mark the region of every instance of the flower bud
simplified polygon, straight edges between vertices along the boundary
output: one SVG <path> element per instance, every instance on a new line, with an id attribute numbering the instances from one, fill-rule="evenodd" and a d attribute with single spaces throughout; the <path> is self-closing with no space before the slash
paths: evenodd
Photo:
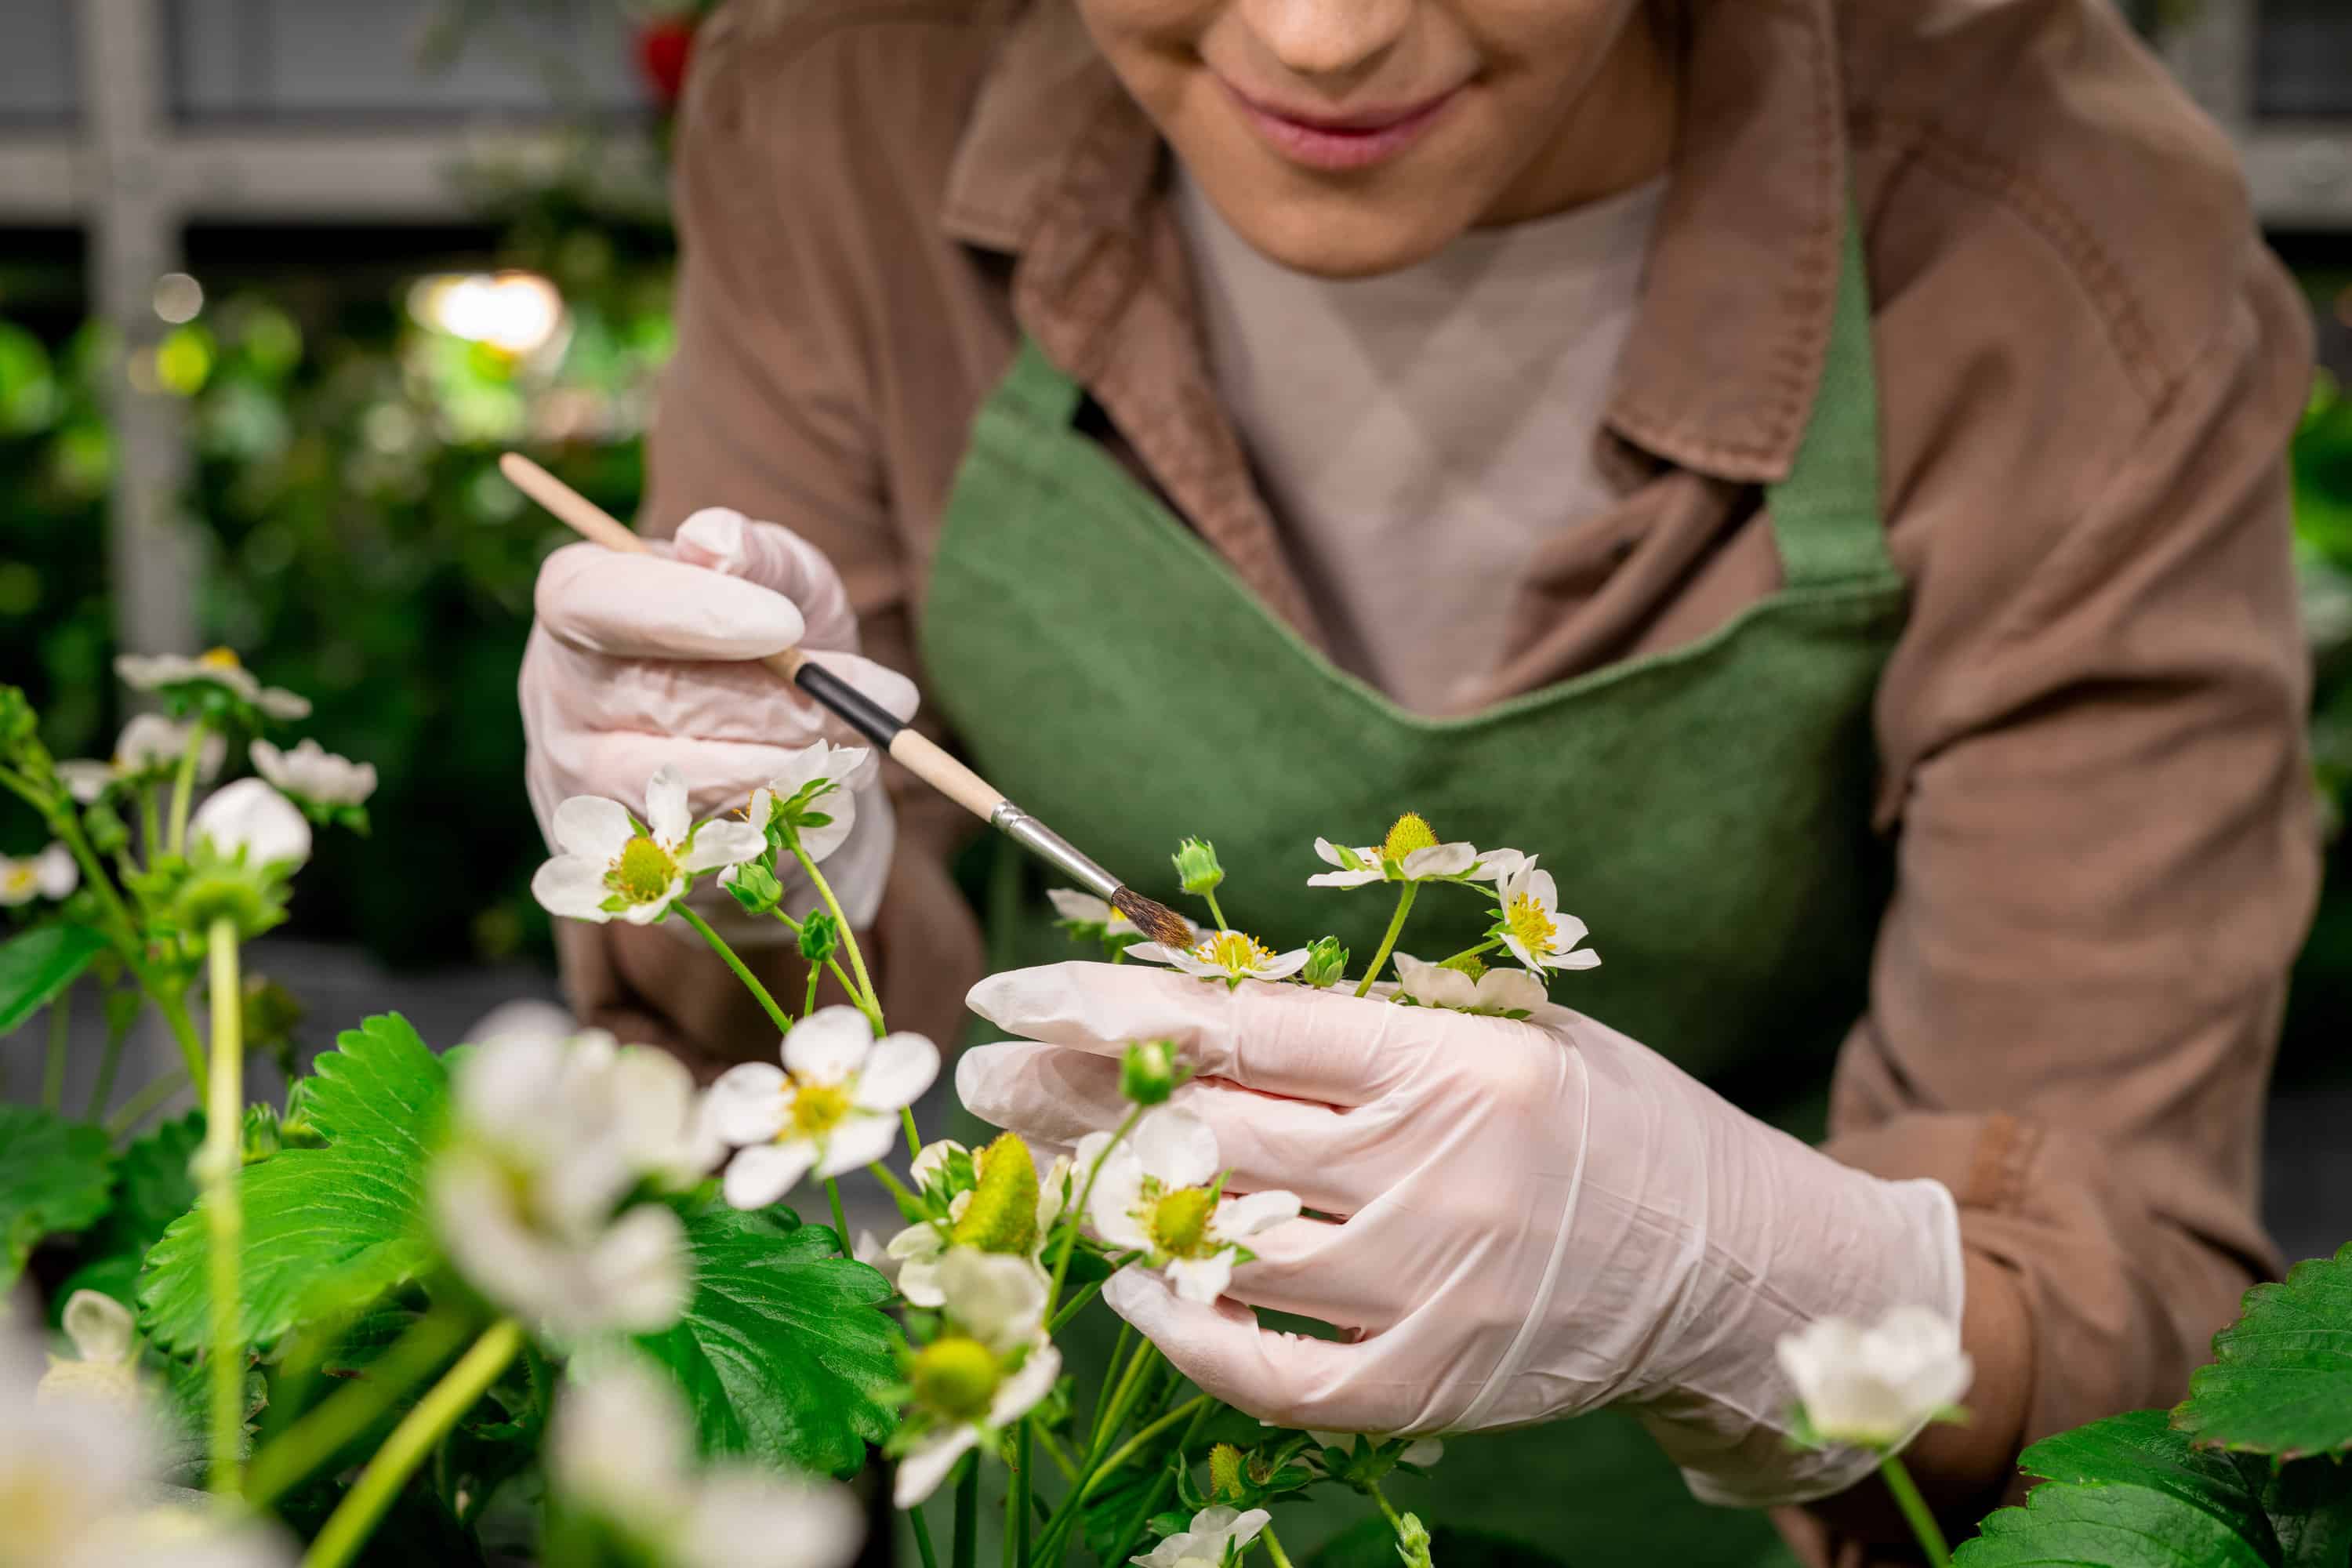
<path id="1" fill-rule="evenodd" d="M 1001 1378 L 997 1357 L 977 1340 L 960 1334 L 937 1339 L 914 1356 L 909 1379 L 918 1402 L 926 1408 L 954 1418 L 975 1418 L 987 1413 Z"/>
<path id="2" fill-rule="evenodd" d="M 1243 1454 L 1234 1445 L 1220 1443 L 1213 1447 L 1209 1458 L 1210 1499 L 1213 1503 L 1240 1504 L 1244 1500 Z"/>
<path id="3" fill-rule="evenodd" d="M 1476 954 L 1465 952 L 1443 961 L 1437 967 L 1460 973 L 1475 982 L 1484 977 L 1489 968 Z"/>
<path id="4" fill-rule="evenodd" d="M 1198 837 L 1186 837 L 1171 858 L 1185 893 L 1198 895 L 1212 891 L 1223 882 L 1224 874 L 1213 844 Z"/>
<path id="5" fill-rule="evenodd" d="M 241 1164 L 253 1165 L 275 1156 L 282 1147 L 279 1118 L 275 1107 L 265 1103 L 254 1103 L 247 1106 L 241 1133 Z"/>
<path id="6" fill-rule="evenodd" d="M 1159 1039 L 1129 1043 L 1123 1055 L 1120 1074 L 1120 1089 L 1124 1098 L 1138 1106 L 1152 1106 L 1166 1102 L 1179 1080 L 1177 1065 L 1171 1041 Z"/>
<path id="7" fill-rule="evenodd" d="M 15 685 L 0 685 L 0 759 L 11 760 L 37 736 L 38 725 L 37 717 L 25 692 Z"/>
<path id="8" fill-rule="evenodd" d="M 748 913 L 761 915 L 772 913 L 781 902 L 783 889 L 779 880 L 764 861 L 751 859 L 731 868 L 721 878 L 721 885 Z"/>
<path id="9" fill-rule="evenodd" d="M 830 911 L 820 910 L 813 912 L 803 925 L 799 937 L 799 951 L 803 959 L 813 965 L 824 964 L 839 948 L 839 924 Z"/>
<path id="10" fill-rule="evenodd" d="M 1026 1254 L 1036 1247 L 1039 1184 L 1033 1156 L 1022 1138 L 1006 1131 L 977 1157 L 978 1179 L 963 1214 L 951 1229 L 950 1243 L 989 1253 Z"/>
<path id="11" fill-rule="evenodd" d="M 1427 1531 L 1415 1513 L 1407 1512 L 1398 1521 L 1397 1532 L 1398 1552 L 1405 1568 L 1432 1568 L 1432 1553 L 1430 1538 Z"/>
<path id="12" fill-rule="evenodd" d="M 1308 947 L 1308 959 L 1299 976 L 1306 984 L 1318 989 L 1329 988 L 1343 980 L 1350 951 L 1340 944 L 1335 936 L 1326 935 Z"/>

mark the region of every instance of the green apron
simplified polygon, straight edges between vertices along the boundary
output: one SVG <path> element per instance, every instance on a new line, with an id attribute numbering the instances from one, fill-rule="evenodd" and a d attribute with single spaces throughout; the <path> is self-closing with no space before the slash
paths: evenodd
<path id="1" fill-rule="evenodd" d="M 948 508 L 921 631 L 927 692 L 989 778 L 1139 889 L 1178 903 L 1169 855 L 1180 835 L 1213 838 L 1229 875 L 1220 899 L 1230 918 L 1281 949 L 1334 931 L 1366 962 L 1393 906 L 1393 889 L 1309 889 L 1314 837 L 1376 844 L 1399 811 L 1419 810 L 1442 837 L 1538 853 L 1604 963 L 1556 983 L 1554 998 L 1627 1032 L 1759 1113 L 1783 1120 L 1822 1084 L 1837 1041 L 1862 1006 L 1868 951 L 1890 887 L 1887 850 L 1869 827 L 1874 773 L 1870 699 L 1903 619 L 1905 587 L 1888 555 L 1879 510 L 1876 395 L 1860 245 L 1852 220 L 1825 372 L 1792 472 L 1765 498 L 1785 586 L 1698 643 L 1602 668 L 1461 719 L 1415 716 L 1328 662 L 1260 603 L 1211 550 L 1101 446 L 1072 427 L 1084 391 L 1028 342 L 981 413 Z M 1760 1519 L 1702 1509 L 1629 1422 L 1609 1416 L 1460 1440 L 1431 1482 L 1433 1517 L 1574 1549 L 1578 1561 L 1752 1562 L 1771 1540 Z M 1469 894 L 1440 889 L 1418 900 L 1405 946 L 1431 958 L 1475 943 L 1489 918 Z M 1399 572 L 1445 571 L 1443 531 L 1433 528 L 1425 558 L 1395 563 Z"/>

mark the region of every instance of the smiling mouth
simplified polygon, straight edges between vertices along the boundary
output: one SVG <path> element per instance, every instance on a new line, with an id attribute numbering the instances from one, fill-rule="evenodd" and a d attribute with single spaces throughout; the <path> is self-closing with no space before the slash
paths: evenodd
<path id="1" fill-rule="evenodd" d="M 1368 109 L 1343 115 L 1312 114 L 1288 110 L 1252 97 L 1228 82 L 1225 89 L 1246 121 L 1274 150 L 1296 163 L 1328 171 L 1366 168 L 1396 156 L 1420 139 L 1460 94 L 1460 87 L 1413 104 Z"/>

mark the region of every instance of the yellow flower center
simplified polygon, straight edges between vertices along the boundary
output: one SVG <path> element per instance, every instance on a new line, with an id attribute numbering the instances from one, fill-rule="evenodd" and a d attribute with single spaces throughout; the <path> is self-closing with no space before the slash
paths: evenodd
<path id="1" fill-rule="evenodd" d="M 1488 966 L 1479 958 L 1472 954 L 1461 954 L 1444 961 L 1441 967 L 1460 973 L 1475 982 L 1482 978 L 1487 972 Z"/>
<path id="2" fill-rule="evenodd" d="M 242 668 L 241 661 L 233 650 L 226 647 L 215 647 L 199 656 L 196 662 L 210 668 L 225 670 L 236 670 Z"/>
<path id="3" fill-rule="evenodd" d="M 1550 952 L 1557 937 L 1557 928 L 1549 914 L 1540 903 L 1530 895 L 1523 892 L 1514 898 L 1506 914 L 1506 925 L 1512 935 L 1531 952 L 1541 953 Z"/>
<path id="4" fill-rule="evenodd" d="M 676 864 L 669 853 L 647 836 L 641 835 L 629 838 L 604 879 L 614 891 L 632 903 L 646 903 L 663 897 L 676 874 Z"/>
<path id="5" fill-rule="evenodd" d="M 996 1357 L 979 1342 L 967 1336 L 952 1335 L 938 1339 L 916 1354 L 909 1379 L 919 1402 L 924 1406 L 955 1419 L 976 1419 L 987 1414 L 1002 1376 Z"/>
<path id="6" fill-rule="evenodd" d="M 790 1107 L 793 1135 L 814 1139 L 824 1137 L 846 1118 L 852 1108 L 851 1092 L 846 1085 L 796 1084 Z"/>
<path id="7" fill-rule="evenodd" d="M 27 893 L 36 888 L 36 872 L 30 866 L 16 866 L 8 868 L 0 883 L 12 894 Z"/>
<path id="8" fill-rule="evenodd" d="M 1248 974 L 1275 957 L 1272 951 L 1245 933 L 1229 931 L 1218 932 L 1203 940 L 1193 953 L 1200 962 L 1216 965 L 1234 974 Z"/>
<path id="9" fill-rule="evenodd" d="M 1151 1208 L 1148 1228 L 1160 1250 L 1172 1257 L 1192 1257 L 1202 1251 L 1207 1237 L 1208 1222 L 1215 1204 L 1207 1189 L 1190 1187 L 1172 1190 L 1160 1196 Z"/>
<path id="10" fill-rule="evenodd" d="M 1390 829 L 1380 852 L 1384 860 L 1400 863 L 1412 851 L 1436 847 L 1439 841 L 1430 825 L 1419 814 L 1408 812 L 1398 818 Z"/>

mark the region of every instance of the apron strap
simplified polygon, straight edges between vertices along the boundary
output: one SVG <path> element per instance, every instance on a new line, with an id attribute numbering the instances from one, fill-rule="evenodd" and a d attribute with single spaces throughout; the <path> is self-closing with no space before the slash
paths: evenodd
<path id="1" fill-rule="evenodd" d="M 1023 333 L 1013 364 L 997 389 L 995 402 L 1015 405 L 1022 413 L 1053 431 L 1067 427 L 1086 395 L 1076 380 L 1054 364 L 1030 334 Z"/>
<path id="2" fill-rule="evenodd" d="M 1860 213 L 1849 204 L 1831 337 L 1809 422 L 1787 478 L 1766 488 L 1767 501 L 1786 584 L 1796 588 L 1896 578 L 1881 516 L 1878 401 Z"/>

